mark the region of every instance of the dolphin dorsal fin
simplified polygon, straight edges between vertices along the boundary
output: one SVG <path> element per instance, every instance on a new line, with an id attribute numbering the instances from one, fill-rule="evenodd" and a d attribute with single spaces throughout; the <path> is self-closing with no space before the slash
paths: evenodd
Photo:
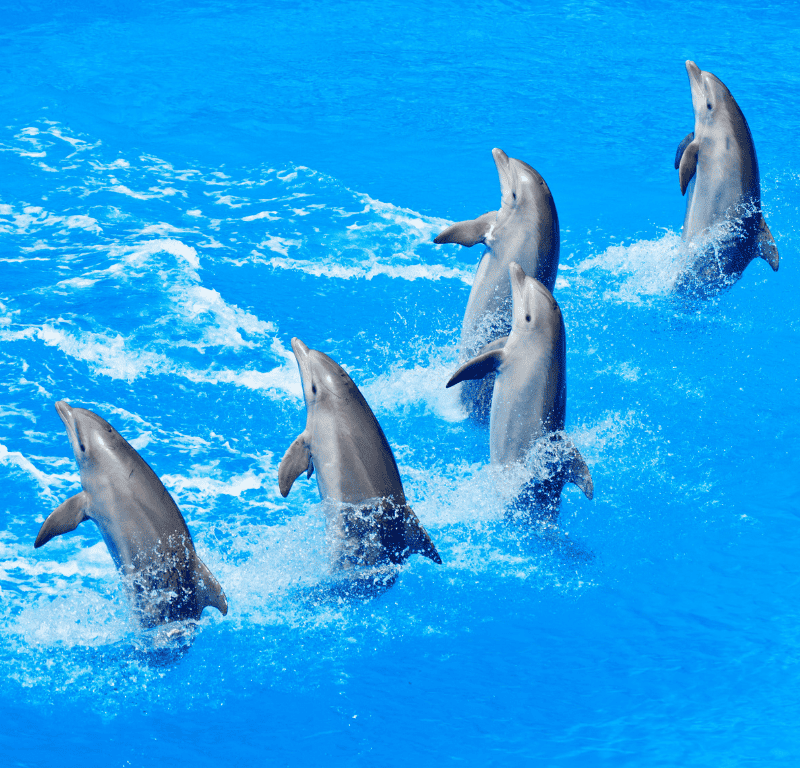
<path id="1" fill-rule="evenodd" d="M 197 578 L 197 589 L 199 608 L 201 613 L 204 607 L 209 606 L 217 608 L 224 617 L 227 613 L 228 609 L 228 603 L 222 587 L 207 567 L 195 552 L 195 571 Z"/>
<path id="2" fill-rule="evenodd" d="M 50 514 L 41 527 L 34 544 L 35 549 L 40 547 L 56 536 L 75 530 L 80 523 L 88 519 L 86 512 L 89 506 L 89 498 L 85 491 L 82 491 L 61 504 L 57 509 Z"/>
<path id="3" fill-rule="evenodd" d="M 779 256 L 777 247 L 762 213 L 760 219 L 757 240 L 759 255 L 769 264 L 773 271 L 777 271 L 779 267 Z"/>
<path id="4" fill-rule="evenodd" d="M 486 375 L 498 369 L 502 363 L 505 357 L 504 349 L 492 349 L 479 355 L 471 360 L 465 363 L 455 372 L 446 385 L 446 389 L 460 382 L 466 380 L 475 380 L 484 378 Z"/>
<path id="5" fill-rule="evenodd" d="M 306 432 L 304 431 L 291 444 L 281 461 L 279 468 L 279 487 L 282 497 L 287 497 L 295 480 L 305 471 L 309 478 L 314 470 Z"/>
<path id="6" fill-rule="evenodd" d="M 690 132 L 679 144 L 676 151 L 674 166 L 676 170 L 679 169 L 682 157 L 686 149 L 694 139 L 694 132 Z"/>
<path id="7" fill-rule="evenodd" d="M 441 558 L 429 535 L 411 508 L 406 506 L 403 511 L 404 520 L 403 524 L 405 543 L 410 553 L 415 553 L 423 555 L 438 564 L 442 564 Z"/>
<path id="8" fill-rule="evenodd" d="M 475 219 L 455 223 L 440 233 L 434 240 L 435 244 L 450 243 L 456 243 L 466 247 L 470 247 L 484 240 L 497 216 L 498 211 L 490 211 Z"/>
<path id="9" fill-rule="evenodd" d="M 679 178 L 682 195 L 685 195 L 686 191 L 691 180 L 694 176 L 696 172 L 699 147 L 699 142 L 695 139 L 685 146 L 679 165 Z"/>

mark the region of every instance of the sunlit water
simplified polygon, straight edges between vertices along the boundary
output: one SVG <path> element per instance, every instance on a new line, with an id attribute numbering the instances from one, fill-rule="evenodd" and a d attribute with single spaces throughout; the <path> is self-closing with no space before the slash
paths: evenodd
<path id="1" fill-rule="evenodd" d="M 799 498 L 797 377 L 800 325 L 796 310 L 800 152 L 797 148 L 797 13 L 792 5 L 556 3 L 537 11 L 524 4 L 238 4 L 212 3 L 3 7 L 0 149 L 0 473 L 3 479 L 0 547 L 0 763 L 6 765 L 358 765 L 796 765 L 800 751 Z M 498 207 L 499 188 L 490 152 L 495 145 L 535 166 L 553 191 L 562 227 L 561 265 L 555 291 L 566 321 L 568 358 L 567 432 L 591 467 L 596 496 L 590 503 L 574 485 L 564 490 L 559 530 L 534 532 L 502 521 L 509 493 L 488 470 L 488 433 L 465 420 L 456 392 L 443 387 L 455 369 L 460 322 L 480 250 L 432 244 L 448 223 Z M 316 485 L 300 477 L 286 501 L 277 492 L 277 464 L 306 421 L 299 376 L 289 343 L 293 335 L 334 357 L 360 385 L 394 449 L 410 503 L 436 543 L 443 565 L 414 556 L 388 594 L 368 602 L 302 600 L 327 574 L 329 553 Z M 176 664 L 156 665 L 143 650 L 111 560 L 93 523 L 32 549 L 43 518 L 80 487 L 77 469 L 53 402 L 60 399 L 97 411 L 121 431 L 161 477 L 188 521 L 198 552 L 224 587 L 231 608 L 226 618 L 207 608 L 190 651 Z M 780 272 L 754 262 L 734 288 L 709 302 L 677 302 L 670 290 L 686 258 L 680 239 L 683 205 L 673 161 L 676 144 L 693 127 L 686 58 L 721 77 L 744 109 L 758 149 L 765 213 L 781 255 Z"/>

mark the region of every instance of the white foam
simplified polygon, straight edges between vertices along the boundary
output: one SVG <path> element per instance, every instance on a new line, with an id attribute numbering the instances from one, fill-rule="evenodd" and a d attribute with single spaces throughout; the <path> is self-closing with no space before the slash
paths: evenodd
<path id="1" fill-rule="evenodd" d="M 242 218 L 242 220 L 248 222 L 260 219 L 266 219 L 270 221 L 277 221 L 281 218 L 277 215 L 277 211 L 263 211 L 256 214 L 248 216 Z"/>
<path id="2" fill-rule="evenodd" d="M 78 478 L 74 473 L 56 474 L 47 474 L 36 467 L 28 458 L 18 451 L 9 451 L 5 445 L 0 444 L 0 463 L 9 466 L 13 466 L 26 473 L 37 482 L 42 492 L 52 497 L 51 486 L 60 487 L 66 483 L 72 483 Z"/>
<path id="3" fill-rule="evenodd" d="M 86 332 L 77 336 L 45 323 L 36 333 L 37 338 L 49 346 L 55 346 L 70 357 L 90 363 L 95 371 L 99 374 L 131 382 L 143 375 L 150 373 L 167 373 L 173 368 L 171 361 L 163 354 L 130 349 L 122 335 L 111 336 L 106 334 Z"/>
<path id="4" fill-rule="evenodd" d="M 239 332 L 241 330 L 249 334 L 262 337 L 276 329 L 272 323 L 263 321 L 251 314 L 233 305 L 226 304 L 217 291 L 208 289 L 198 285 L 194 285 L 179 290 L 176 308 L 190 322 L 195 323 L 206 314 L 212 316 L 213 322 L 203 324 L 203 343 L 191 345 L 202 350 L 207 346 L 223 346 L 231 348 L 252 348 L 256 346 L 255 341 L 245 341 Z"/>
<path id="5" fill-rule="evenodd" d="M 274 485 L 275 469 L 271 461 L 271 453 L 260 460 L 261 472 L 251 469 L 243 473 L 230 476 L 224 479 L 209 476 L 207 467 L 192 467 L 192 476 L 174 475 L 162 475 L 162 481 L 182 498 L 188 497 L 191 503 L 198 504 L 209 499 L 224 496 L 239 498 L 247 491 L 263 489 L 266 485 Z"/>
<path id="6" fill-rule="evenodd" d="M 47 132 L 56 137 L 76 147 L 83 144 L 87 144 L 84 140 L 64 135 L 60 129 L 52 128 Z"/>
<path id="7" fill-rule="evenodd" d="M 147 200 L 159 197 L 159 194 L 147 194 L 139 192 L 136 192 L 125 186 L 120 184 L 110 187 L 110 191 L 138 199 L 143 200 Z"/>
<path id="8" fill-rule="evenodd" d="M 146 262 L 150 256 L 161 253 L 169 253 L 181 259 L 195 270 L 200 268 L 200 261 L 195 248 L 186 245 L 180 241 L 172 238 L 153 240 L 133 246 L 112 246 L 111 255 L 122 255 L 128 264 L 136 265 Z"/>
<path id="9" fill-rule="evenodd" d="M 374 410 L 394 413 L 405 408 L 423 406 L 426 410 L 444 420 L 451 423 L 462 421 L 466 418 L 466 413 L 461 404 L 459 392 L 456 388 L 445 389 L 445 384 L 457 367 L 454 356 L 452 362 L 448 360 L 439 361 L 427 366 L 418 365 L 412 368 L 393 367 L 389 372 L 367 383 L 361 387 L 363 394 Z"/>
<path id="10" fill-rule="evenodd" d="M 68 228 L 79 228 L 84 229 L 98 233 L 102 231 L 96 219 L 85 215 L 73 215 L 67 217 L 65 221 Z"/>
<path id="11" fill-rule="evenodd" d="M 629 245 L 612 245 L 602 252 L 592 256 L 577 264 L 575 268 L 580 277 L 598 270 L 608 273 L 619 279 L 617 284 L 604 280 L 607 287 L 603 295 L 604 300 L 636 304 L 641 304 L 643 296 L 665 295 L 671 292 L 677 278 L 686 265 L 688 252 L 679 234 L 668 231 L 658 240 L 641 240 Z M 596 284 L 596 279 L 592 277 L 591 282 Z"/>
<path id="12" fill-rule="evenodd" d="M 316 261 L 275 257 L 267 259 L 257 251 L 253 251 L 256 257 L 275 268 L 303 272 L 310 275 L 349 280 L 356 279 L 370 280 L 381 275 L 409 281 L 422 280 L 438 281 L 444 279 L 458 280 L 468 285 L 472 284 L 473 276 L 472 272 L 464 269 L 425 264 L 399 265 L 380 263 L 373 257 L 357 265 L 349 265 Z"/>
<path id="13" fill-rule="evenodd" d="M 147 432 L 140 434 L 137 438 L 129 439 L 128 441 L 131 446 L 138 451 L 146 447 L 151 441 L 153 436 L 151 432 Z"/>
<path id="14" fill-rule="evenodd" d="M 57 286 L 80 288 L 87 288 L 92 286 L 97 283 L 97 279 L 81 278 L 73 278 L 57 282 Z"/>
<path id="15" fill-rule="evenodd" d="M 281 254 L 287 257 L 289 248 L 301 246 L 303 241 L 273 236 L 261 243 L 258 247 L 266 247 L 273 251 Z"/>
<path id="16" fill-rule="evenodd" d="M 192 231 L 184 228 L 179 228 L 169 224 L 161 222 L 163 223 L 149 225 L 139 230 L 139 233 L 143 235 L 152 234 L 158 234 L 160 235 L 174 233 L 182 233 Z"/>
<path id="17" fill-rule="evenodd" d="M 49 346 L 55 346 L 71 357 L 88 363 L 96 374 L 132 382 L 138 378 L 151 375 L 175 375 L 196 383 L 231 384 L 253 390 L 259 390 L 298 397 L 302 395 L 295 366 L 286 361 L 270 371 L 217 369 L 200 370 L 176 363 L 162 353 L 133 349 L 122 335 L 111 336 L 107 334 L 89 332 L 75 335 L 45 323 L 40 329 L 27 329 L 21 332 L 0 332 L 0 340 L 36 337 Z"/>

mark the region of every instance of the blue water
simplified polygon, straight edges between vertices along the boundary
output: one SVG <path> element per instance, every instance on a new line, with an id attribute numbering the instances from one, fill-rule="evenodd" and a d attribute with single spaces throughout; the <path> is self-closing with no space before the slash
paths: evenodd
<path id="1" fill-rule="evenodd" d="M 800 754 L 800 525 L 799 321 L 797 314 L 800 183 L 798 17 L 794 3 L 669 2 L 435 3 L 167 2 L 0 3 L 0 479 L 0 764 L 9 766 L 294 765 L 702 766 L 797 765 Z M 591 467 L 596 497 L 565 488 L 559 536 L 527 538 L 501 522 L 505 498 L 488 471 L 488 435 L 467 421 L 446 381 L 456 367 L 458 331 L 480 249 L 432 245 L 443 227 L 499 206 L 499 186 L 490 151 L 496 146 L 536 167 L 553 191 L 562 227 L 561 269 L 555 291 L 569 334 L 567 431 Z M 325 577 L 328 550 L 316 486 L 301 477 L 286 501 L 277 489 L 277 465 L 306 420 L 291 336 L 333 356 L 358 382 L 395 451 L 409 501 L 436 543 L 444 565 L 414 556 L 391 591 L 373 602 L 310 606 L 295 595 Z M 106 548 L 91 522 L 35 551 L 32 543 L 45 516 L 79 488 L 77 468 L 53 403 L 60 399 L 98 411 L 124 434 L 158 473 L 182 509 L 200 554 L 227 591 L 229 614 L 206 610 L 193 648 L 177 665 L 156 667 L 139 656 L 126 601 Z M 686 58 L 721 77 L 747 116 L 759 155 L 764 211 L 782 258 L 777 275 L 758 259 L 728 293 L 687 308 L 669 293 L 682 259 L 679 236 L 684 206 L 673 161 L 676 145 L 693 127 Z"/>

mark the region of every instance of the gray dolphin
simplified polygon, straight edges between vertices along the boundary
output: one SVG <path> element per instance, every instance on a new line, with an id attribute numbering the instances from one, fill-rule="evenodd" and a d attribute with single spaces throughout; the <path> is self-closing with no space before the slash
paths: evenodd
<path id="1" fill-rule="evenodd" d="M 560 307 L 549 290 L 539 281 L 527 275 L 519 265 L 512 261 L 509 267 L 513 306 L 513 321 L 510 335 L 489 345 L 476 357 L 460 367 L 445 386 L 450 387 L 463 380 L 479 379 L 491 372 L 497 373 L 490 414 L 490 455 L 492 464 L 500 469 L 524 462 L 528 457 L 534 444 L 541 440 L 538 453 L 543 463 L 521 494 L 517 508 L 526 507 L 535 516 L 553 517 L 557 514 L 560 494 L 565 482 L 574 482 L 590 500 L 593 494 L 593 485 L 589 469 L 575 446 L 561 435 L 565 422 L 566 388 L 566 352 L 565 329 Z"/>
<path id="2" fill-rule="evenodd" d="M 558 217 L 552 194 L 542 176 L 527 163 L 507 156 L 502 150 L 496 148 L 491 151 L 496 164 L 502 193 L 500 210 L 487 213 L 475 220 L 459 222 L 452 225 L 435 238 L 434 243 L 458 243 L 467 247 L 483 242 L 486 247 L 474 279 L 463 321 L 460 345 L 460 361 L 469 359 L 488 342 L 507 335 L 511 328 L 511 286 L 509 280 L 509 264 L 514 261 L 553 292 L 559 262 L 560 234 Z M 484 383 L 463 385 L 461 396 L 467 411 L 480 421 L 487 421 L 491 399 L 493 376 L 488 376 Z"/>
<path id="3" fill-rule="evenodd" d="M 681 292 L 708 295 L 735 283 L 753 258 L 760 256 L 777 272 L 779 265 L 778 250 L 761 211 L 760 182 L 757 158 L 750 130 L 744 115 L 728 89 L 715 75 L 701 70 L 693 61 L 686 61 L 686 67 L 690 83 L 695 123 L 694 132 L 687 135 L 678 146 L 675 162 L 683 195 L 689 190 L 682 234 L 683 240 L 699 247 L 700 254 L 676 282 L 676 289 Z"/>
<path id="4" fill-rule="evenodd" d="M 370 593 L 370 585 L 391 586 L 397 574 L 393 566 L 403 563 L 412 553 L 420 553 L 441 565 L 441 559 L 429 536 L 407 503 L 399 473 L 392 451 L 375 416 L 353 380 L 336 362 L 322 352 L 310 349 L 299 338 L 292 338 L 291 343 L 300 371 L 307 413 L 306 427 L 286 451 L 279 468 L 279 486 L 282 496 L 287 496 L 295 479 L 305 472 L 309 478 L 315 471 L 320 495 L 330 507 L 328 530 L 337 541 L 333 572 L 364 583 L 364 593 Z"/>
<path id="5" fill-rule="evenodd" d="M 107 422 L 94 412 L 59 401 L 55 407 L 64 424 L 79 468 L 83 490 L 60 505 L 43 523 L 34 545 L 37 549 L 55 537 L 73 530 L 83 521 L 91 519 L 96 523 L 125 585 L 140 624 L 144 628 L 189 619 L 198 620 L 205 606 L 214 606 L 225 616 L 227 612 L 227 602 L 221 586 L 197 555 L 188 528 L 176 504 L 158 477 L 132 446 Z"/>

